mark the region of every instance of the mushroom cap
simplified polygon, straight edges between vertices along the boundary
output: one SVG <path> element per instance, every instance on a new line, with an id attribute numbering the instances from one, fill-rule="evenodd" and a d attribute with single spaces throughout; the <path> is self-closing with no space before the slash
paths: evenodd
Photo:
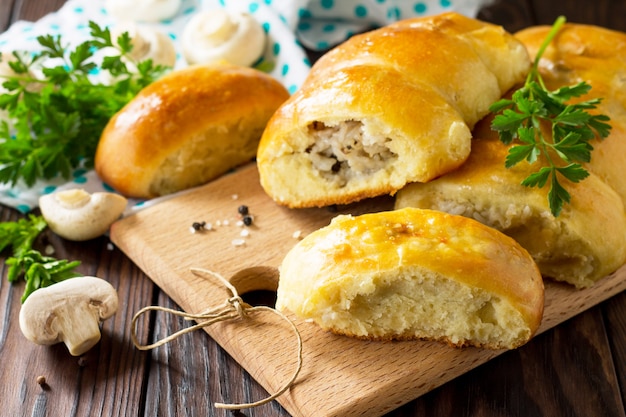
<path id="1" fill-rule="evenodd" d="M 28 340 L 41 345 L 49 345 L 64 342 L 72 355 L 77 356 L 82 354 L 92 348 L 100 339 L 100 322 L 112 316 L 118 309 L 118 293 L 108 281 L 96 277 L 86 276 L 68 279 L 34 291 L 23 303 L 20 311 L 19 322 L 21 331 Z"/>
<path id="2" fill-rule="evenodd" d="M 246 13 L 233 13 L 218 9 L 196 13 L 183 29 L 181 40 L 184 57 L 189 64 L 208 64 L 225 61 L 235 65 L 246 66 L 252 66 L 263 54 L 266 43 L 266 35 L 262 26 L 250 15 Z"/>
<path id="3" fill-rule="evenodd" d="M 175 67 L 177 57 L 174 42 L 169 36 L 155 28 L 143 25 L 130 21 L 122 22 L 111 30 L 111 37 L 115 42 L 122 33 L 128 33 L 133 46 L 130 55 L 134 61 L 139 62 L 151 59 L 154 65 L 162 65 L 170 67 Z"/>
<path id="4" fill-rule="evenodd" d="M 53 232 L 62 237 L 70 240 L 81 241 L 92 239 L 102 235 L 107 232 L 111 224 L 121 216 L 127 204 L 127 199 L 119 194 L 104 192 L 98 192 L 90 194 L 81 189 L 71 189 L 40 196 L 39 203 L 42 215 Z"/>

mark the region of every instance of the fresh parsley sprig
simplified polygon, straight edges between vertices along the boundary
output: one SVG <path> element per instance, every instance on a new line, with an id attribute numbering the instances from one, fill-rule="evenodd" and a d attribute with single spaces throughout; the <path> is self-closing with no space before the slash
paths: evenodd
<path id="1" fill-rule="evenodd" d="M 523 186 L 543 188 L 550 181 L 548 197 L 551 212 L 555 217 L 560 214 L 564 204 L 570 202 L 571 196 L 560 181 L 561 177 L 576 183 L 586 178 L 589 174 L 582 164 L 590 161 L 593 148 L 589 141 L 597 137 L 603 139 L 609 135 L 611 127 L 608 123 L 609 117 L 602 114 L 593 114 L 588 111 L 596 109 L 601 100 L 597 98 L 572 104 L 567 104 L 571 99 L 584 96 L 592 87 L 584 81 L 572 86 L 565 86 L 553 91 L 548 90 L 539 71 L 539 62 L 546 49 L 567 20 L 561 15 L 555 22 L 546 38 L 539 49 L 523 86 L 513 93 L 511 99 L 502 99 L 490 106 L 490 112 L 497 113 L 491 125 L 492 129 L 498 132 L 500 140 L 508 145 L 516 139 L 520 142 L 509 149 L 504 165 L 509 168 L 525 160 L 533 165 L 542 156 L 545 165 L 522 181 Z"/>
<path id="2" fill-rule="evenodd" d="M 60 260 L 53 257 L 43 255 L 37 250 L 32 249 L 17 257 L 11 257 L 6 260 L 6 264 L 9 268 L 7 275 L 9 282 L 16 282 L 22 275 L 26 283 L 25 289 L 21 299 L 22 304 L 26 300 L 28 296 L 38 289 L 42 288 L 67 279 L 82 276 L 74 270 L 81 262 L 77 261 Z"/>
<path id="3" fill-rule="evenodd" d="M 26 282 L 24 293 L 20 299 L 23 303 L 29 295 L 36 290 L 70 278 L 81 276 L 76 270 L 76 266 L 80 265 L 80 261 L 60 260 L 50 256 L 43 255 L 32 247 L 37 238 L 46 228 L 47 224 L 42 216 L 29 215 L 29 217 L 13 222 L 0 222 L 0 253 L 10 248 L 12 255 L 4 261 L 8 267 L 7 276 L 8 282 L 17 282 L 21 276 Z"/>
<path id="4" fill-rule="evenodd" d="M 33 244 L 36 239 L 46 228 L 47 224 L 42 216 L 36 216 L 31 214 L 27 218 L 23 218 L 16 221 L 6 222 L 0 222 L 0 253 L 9 247 L 14 256 L 20 256 L 32 248 Z"/>
<path id="5" fill-rule="evenodd" d="M 15 74 L 0 78 L 0 82 L 6 91 L 0 94 L 0 108 L 8 112 L 5 118 L 0 117 L 0 182 L 14 185 L 21 179 L 30 187 L 39 179 L 49 179 L 60 175 L 69 179 L 72 169 L 82 166 L 91 169 L 99 137 L 110 118 L 146 86 L 162 76 L 169 68 L 153 64 L 151 60 L 135 62 L 131 56 L 132 42 L 128 33 L 123 33 L 113 42 L 109 29 L 100 27 L 94 22 L 89 22 L 91 38 L 72 49 L 64 44 L 61 36 L 44 35 L 36 38 L 42 50 L 32 54 L 19 51 L 13 52 L 6 61 Z M 103 79 L 109 76 L 112 83 L 97 82 L 96 72 Z M 99 52 L 104 56 L 98 65 L 96 56 Z"/>

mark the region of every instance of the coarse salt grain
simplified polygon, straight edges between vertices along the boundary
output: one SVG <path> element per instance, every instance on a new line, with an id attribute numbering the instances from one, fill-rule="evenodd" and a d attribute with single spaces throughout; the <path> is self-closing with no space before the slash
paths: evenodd
<path id="1" fill-rule="evenodd" d="M 239 198 L 238 194 L 234 194 L 231 196 L 233 200 L 237 200 Z"/>
<path id="2" fill-rule="evenodd" d="M 237 247 L 245 245 L 245 243 L 246 243 L 244 239 L 235 239 L 231 241 L 232 245 Z"/>
<path id="3" fill-rule="evenodd" d="M 241 229 L 240 236 L 245 237 L 247 237 L 251 234 L 250 233 L 249 229 L 243 229 L 242 231 Z"/>
<path id="4" fill-rule="evenodd" d="M 292 237 L 295 239 L 300 239 L 302 235 L 302 232 L 299 230 L 298 230 L 296 231 L 292 234 Z"/>

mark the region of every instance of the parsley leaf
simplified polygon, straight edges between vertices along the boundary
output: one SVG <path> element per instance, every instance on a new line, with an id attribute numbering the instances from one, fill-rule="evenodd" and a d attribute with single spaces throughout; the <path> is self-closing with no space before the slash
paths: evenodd
<path id="1" fill-rule="evenodd" d="M 30 294 L 36 290 L 66 279 L 82 275 L 75 271 L 76 267 L 80 265 L 80 261 L 59 260 L 49 256 L 45 256 L 33 248 L 33 244 L 39 235 L 47 228 L 47 224 L 42 216 L 29 215 L 29 217 L 13 222 L 0 222 L 0 252 L 10 249 L 12 254 L 4 263 L 8 266 L 7 277 L 9 282 L 15 282 L 22 276 L 26 282 L 24 293 L 21 298 L 22 304 Z"/>
<path id="2" fill-rule="evenodd" d="M 29 218 L 24 218 L 14 222 L 0 222 L 0 253 L 9 247 L 15 256 L 19 256 L 31 249 L 34 241 L 47 226 L 46 221 L 40 216 L 29 215 Z"/>
<path id="3" fill-rule="evenodd" d="M 0 79 L 6 92 L 0 93 L 0 108 L 8 113 L 7 121 L 0 122 L 0 183 L 14 185 L 21 179 L 30 187 L 39 179 L 49 179 L 59 176 L 69 178 L 73 169 L 81 166 L 87 168 L 93 167 L 95 153 L 101 133 L 111 117 L 135 96 L 143 88 L 162 76 L 169 68 L 153 64 L 151 60 L 135 62 L 130 55 L 133 42 L 126 32 L 113 41 L 109 29 L 100 27 L 94 22 L 89 22 L 91 38 L 70 49 L 59 36 L 46 35 L 36 38 L 42 50 L 34 53 L 16 51 L 9 55 L 8 65 L 16 74 Z M 96 82 L 93 76 L 95 72 L 109 74 L 114 81 L 109 85 Z M 95 61 L 95 53 L 107 47 L 107 54 L 98 67 Z"/>
<path id="4" fill-rule="evenodd" d="M 74 270 L 81 263 L 78 261 L 58 260 L 52 257 L 43 255 L 39 252 L 31 249 L 18 257 L 11 257 L 6 260 L 6 264 L 9 266 L 8 275 L 9 281 L 14 282 L 22 274 L 26 282 L 25 290 L 21 298 L 22 303 L 36 290 L 70 278 L 82 276 Z"/>
<path id="5" fill-rule="evenodd" d="M 505 160 L 505 166 L 509 168 L 523 161 L 533 164 L 541 159 L 547 166 L 540 167 L 538 171 L 529 175 L 521 184 L 525 186 L 542 188 L 549 182 L 548 200 L 551 212 L 555 217 L 560 214 L 564 204 L 569 203 L 571 198 L 569 193 L 560 182 L 563 178 L 575 183 L 584 180 L 589 174 L 581 164 L 590 161 L 593 147 L 589 142 L 595 138 L 604 139 L 610 134 L 609 116 L 588 112 L 597 108 L 601 99 L 593 99 L 573 104 L 568 103 L 571 99 L 581 97 L 590 91 L 591 86 L 584 81 L 572 86 L 565 86 L 551 92 L 547 89 L 539 72 L 539 61 L 545 50 L 566 22 L 565 17 L 560 16 L 553 25 L 551 30 L 539 49 L 524 85 L 513 93 L 511 99 L 502 99 L 492 104 L 489 111 L 496 114 L 490 127 L 498 132 L 500 140 L 507 145 L 519 140 L 511 147 Z M 551 129 L 542 130 L 543 126 Z M 552 134 L 546 135 L 546 130 Z"/>

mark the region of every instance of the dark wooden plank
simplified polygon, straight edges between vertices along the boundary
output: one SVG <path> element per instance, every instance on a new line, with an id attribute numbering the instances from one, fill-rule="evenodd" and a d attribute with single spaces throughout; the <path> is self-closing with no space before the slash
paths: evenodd
<path id="1" fill-rule="evenodd" d="M 6 30 L 9 26 L 12 21 L 12 14 L 13 6 L 16 0 L 0 0 L 0 33 Z"/>
<path id="2" fill-rule="evenodd" d="M 616 372 L 619 382 L 622 397 L 626 399 L 626 293 L 623 293 L 602 304 L 607 330 L 608 338 L 612 353 Z"/>
<path id="3" fill-rule="evenodd" d="M 557 1 L 531 0 L 533 12 L 538 24 L 551 24 L 559 15 L 563 15 L 567 17 L 568 21 L 579 23 L 591 23 L 613 29 L 626 31 L 626 3 L 622 0 L 604 0 L 582 1 Z"/>
<path id="4" fill-rule="evenodd" d="M 64 345 L 39 346 L 27 341 L 19 330 L 18 318 L 20 307 L 20 297 L 24 288 L 23 281 L 16 284 L 8 284 L 4 268 L 0 286 L 1 318 L 0 361 L 3 365 L 3 382 L 0 386 L 2 415 L 36 415 L 44 410 L 47 415 L 94 415 L 125 416 L 134 414 L 143 397 L 143 380 L 146 370 L 148 356 L 143 352 L 136 350 L 129 337 L 130 321 L 134 312 L 151 302 L 155 285 L 138 270 L 134 264 L 118 250 L 110 247 L 108 239 L 103 238 L 81 243 L 68 242 L 51 235 L 49 241 L 57 250 L 55 257 L 81 260 L 80 272 L 86 275 L 95 275 L 107 279 L 118 291 L 120 302 L 118 313 L 103 324 L 101 343 L 81 357 L 71 357 Z M 2 209 L 2 221 L 13 220 L 18 217 L 12 209 Z M 46 378 L 48 388 L 42 389 L 35 380 L 40 374 Z M 140 330 L 143 336 L 147 337 L 148 328 L 144 326 Z"/>
<path id="5" fill-rule="evenodd" d="M 501 25 L 510 32 L 515 32 L 521 29 L 535 24 L 535 20 L 528 0 L 512 1 L 502 1 L 496 1 L 482 8 L 477 16 L 479 19 Z"/>
<path id="6" fill-rule="evenodd" d="M 65 2 L 65 0 L 43 0 L 39 1 L 25 0 L 14 0 L 14 9 L 11 18 L 11 22 L 19 20 L 35 21 L 42 17 L 46 14 L 58 10 Z M 4 1 L 8 0 L 1 0 Z"/>
<path id="7" fill-rule="evenodd" d="M 504 25 L 505 29 L 514 32 L 531 25 L 551 25 L 559 15 L 565 15 L 570 22 L 592 24 L 626 32 L 626 3 L 622 0 L 574 1 L 559 1 L 529 0 L 511 1 L 499 0 L 485 7 L 479 13 L 478 17 L 483 20 Z"/>

